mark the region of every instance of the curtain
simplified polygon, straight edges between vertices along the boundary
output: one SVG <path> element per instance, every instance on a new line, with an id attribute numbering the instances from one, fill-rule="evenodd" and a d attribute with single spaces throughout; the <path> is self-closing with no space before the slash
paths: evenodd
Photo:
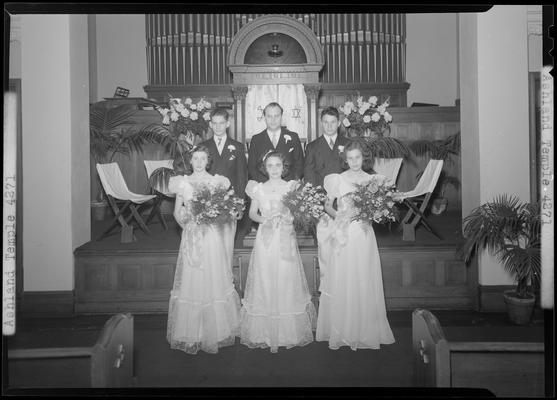
<path id="1" fill-rule="evenodd" d="M 246 139 L 250 140 L 252 136 L 260 132 L 266 128 L 265 120 L 263 114 L 263 110 L 268 103 L 273 102 L 278 102 L 284 110 L 283 114 L 282 125 L 295 132 L 302 138 L 307 138 L 307 98 L 302 84 L 282 84 L 280 85 L 249 85 L 245 101 L 246 107 Z"/>

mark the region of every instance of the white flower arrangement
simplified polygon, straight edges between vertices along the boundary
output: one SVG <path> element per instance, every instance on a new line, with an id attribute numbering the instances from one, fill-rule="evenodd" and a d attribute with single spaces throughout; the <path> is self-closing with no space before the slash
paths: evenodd
<path id="1" fill-rule="evenodd" d="M 389 98 L 378 106 L 378 100 L 376 96 L 370 96 L 368 101 L 364 101 L 363 96 L 358 96 L 355 104 L 351 101 L 347 101 L 343 106 L 339 107 L 345 117 L 342 121 L 344 127 L 353 129 L 359 136 L 363 135 L 366 131 L 371 131 L 377 134 L 382 135 L 384 131 L 388 129 L 390 124 L 393 120 L 392 116 L 386 110 L 389 105 Z"/>
<path id="2" fill-rule="evenodd" d="M 171 125 L 177 132 L 189 135 L 191 134 L 201 136 L 209 127 L 208 122 L 210 119 L 210 109 L 211 103 L 201 99 L 195 104 L 191 98 L 169 98 L 168 107 L 156 107 L 156 109 L 162 116 L 162 125 Z M 200 112 L 201 110 L 206 110 L 202 115 Z"/>

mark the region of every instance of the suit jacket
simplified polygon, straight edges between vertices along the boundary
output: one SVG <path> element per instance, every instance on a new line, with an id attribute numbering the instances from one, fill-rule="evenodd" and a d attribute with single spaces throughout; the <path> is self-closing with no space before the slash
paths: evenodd
<path id="1" fill-rule="evenodd" d="M 288 130 L 284 127 L 282 127 L 276 150 L 283 154 L 290 165 L 288 174 L 282 179 L 289 180 L 294 180 L 303 178 L 304 156 L 300 140 L 297 134 Z M 248 169 L 250 179 L 260 182 L 268 181 L 268 177 L 259 170 L 264 155 L 270 150 L 274 149 L 266 129 L 252 137 L 250 144 L 248 158 Z"/>
<path id="2" fill-rule="evenodd" d="M 199 144 L 208 148 L 213 161 L 209 172 L 212 174 L 217 174 L 225 176 L 229 179 L 237 195 L 243 198 L 245 193 L 245 189 L 247 182 L 247 163 L 245 153 L 245 147 L 242 143 L 232 139 L 227 136 L 223 147 L 222 154 L 219 154 L 217 146 L 213 138 L 205 141 Z"/>
<path id="3" fill-rule="evenodd" d="M 338 146 L 344 146 L 349 142 L 345 136 L 338 134 L 332 151 L 323 135 L 309 143 L 306 147 L 306 153 L 304 171 L 304 180 L 315 186 L 323 186 L 324 177 L 329 174 L 336 173 L 340 173 L 348 168 L 341 157 L 341 152 Z"/>

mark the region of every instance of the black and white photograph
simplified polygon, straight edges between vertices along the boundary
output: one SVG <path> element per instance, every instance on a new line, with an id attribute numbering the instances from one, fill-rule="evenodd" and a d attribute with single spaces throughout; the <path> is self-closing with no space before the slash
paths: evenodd
<path id="1" fill-rule="evenodd" d="M 404 6 L 398 5 L 165 4 L 91 4 L 4 3 L 3 362 L 3 395 L 104 394 L 236 396 L 249 393 L 341 397 L 354 395 L 532 397 L 554 397 L 553 74 L 549 27 L 553 25 L 553 5 Z"/>

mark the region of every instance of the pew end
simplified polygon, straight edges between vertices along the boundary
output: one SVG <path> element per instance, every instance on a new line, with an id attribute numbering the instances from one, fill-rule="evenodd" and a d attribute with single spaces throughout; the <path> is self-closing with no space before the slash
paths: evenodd
<path id="1" fill-rule="evenodd" d="M 414 374 L 414 385 L 420 387 L 486 388 L 499 397 L 544 397 L 544 370 L 545 364 L 544 343 L 534 342 L 514 342 L 448 341 L 437 318 L 429 310 L 415 309 L 412 315 L 412 331 Z"/>
<path id="2" fill-rule="evenodd" d="M 71 347 L 14 349 L 8 351 L 9 381 L 9 386 L 13 388 L 48 387 L 90 387 L 97 388 L 120 387 L 132 387 L 134 383 L 134 322 L 132 314 L 118 314 L 111 317 L 104 325 L 94 345 L 90 347 Z M 42 375 L 40 385 L 36 378 L 38 373 Z"/>

